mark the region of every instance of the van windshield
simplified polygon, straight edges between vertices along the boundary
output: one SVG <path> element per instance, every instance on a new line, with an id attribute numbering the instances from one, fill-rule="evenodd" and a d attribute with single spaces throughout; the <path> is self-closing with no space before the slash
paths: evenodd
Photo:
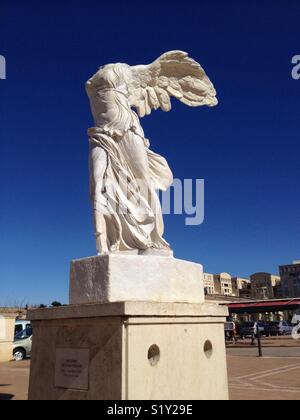
<path id="1" fill-rule="evenodd" d="M 19 333 L 23 330 L 23 328 L 22 324 L 19 324 L 15 326 L 15 335 Z"/>
<path id="2" fill-rule="evenodd" d="M 32 328 L 30 327 L 26 328 L 25 330 L 21 331 L 15 335 L 15 340 L 23 340 L 28 338 L 32 336 Z"/>

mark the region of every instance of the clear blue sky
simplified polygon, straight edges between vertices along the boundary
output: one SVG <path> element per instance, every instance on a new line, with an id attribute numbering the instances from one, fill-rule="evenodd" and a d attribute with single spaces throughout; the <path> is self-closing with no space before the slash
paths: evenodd
<path id="1" fill-rule="evenodd" d="M 100 65 L 111 62 L 148 63 L 166 51 L 174 49 L 186 50 L 203 65 L 217 88 L 220 105 L 214 109 L 190 108 L 175 102 L 172 113 L 157 112 L 142 121 L 154 150 L 167 157 L 176 178 L 204 178 L 206 182 L 206 222 L 198 227 L 185 227 L 184 216 L 166 216 L 166 236 L 173 246 L 177 257 L 202 263 L 208 272 L 226 271 L 236 275 L 246 276 L 256 271 L 278 272 L 278 265 L 300 257 L 300 168 L 299 159 L 300 83 L 291 78 L 291 58 L 300 52 L 300 0 L 277 1 L 265 0 L 126 1 L 74 0 L 30 1 L 0 0 L 0 53 L 7 58 L 7 81 L 0 81 L 0 188 L 1 196 L 0 219 L 0 304 L 11 304 L 15 302 L 50 303 L 55 299 L 67 302 L 70 259 L 95 255 L 95 248 L 88 190 L 88 146 L 86 132 L 92 121 L 84 84 Z"/>

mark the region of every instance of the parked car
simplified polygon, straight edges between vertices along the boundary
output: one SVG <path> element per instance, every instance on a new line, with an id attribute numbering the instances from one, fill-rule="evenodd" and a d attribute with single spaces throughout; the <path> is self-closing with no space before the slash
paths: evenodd
<path id="1" fill-rule="evenodd" d="M 17 320 L 15 324 L 15 335 L 16 335 L 22 331 L 26 330 L 26 329 L 31 327 L 31 322 L 27 320 Z"/>
<path id="2" fill-rule="evenodd" d="M 258 330 L 262 334 L 260 335 L 264 335 L 265 333 L 265 327 L 264 323 L 260 322 L 247 322 L 240 325 L 239 326 L 238 331 L 238 335 L 242 338 L 252 337 L 256 335 Z"/>
<path id="3" fill-rule="evenodd" d="M 285 321 L 279 321 L 275 322 L 271 322 L 266 325 L 265 332 L 267 337 L 272 336 L 276 336 L 291 335 L 293 330 L 293 326 L 289 323 Z"/>
<path id="4" fill-rule="evenodd" d="M 31 356 L 32 346 L 32 329 L 33 328 L 29 327 L 24 330 L 21 331 L 15 336 L 13 348 L 13 357 L 15 361 L 21 361 Z"/>

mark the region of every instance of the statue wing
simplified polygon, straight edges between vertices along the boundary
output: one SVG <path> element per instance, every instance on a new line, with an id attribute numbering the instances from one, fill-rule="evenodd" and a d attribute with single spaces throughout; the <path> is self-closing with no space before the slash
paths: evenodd
<path id="1" fill-rule="evenodd" d="M 153 63 L 149 65 L 144 65 L 131 67 L 133 77 L 128 84 L 130 99 L 130 105 L 136 108 L 140 117 L 151 114 L 152 110 L 156 110 L 159 108 L 166 112 L 171 111 L 171 97 L 175 97 L 185 104 L 193 107 L 206 105 L 211 106 L 217 105 L 216 91 L 212 83 L 199 63 L 189 57 L 187 53 L 180 51 L 172 51 L 164 54 Z"/>

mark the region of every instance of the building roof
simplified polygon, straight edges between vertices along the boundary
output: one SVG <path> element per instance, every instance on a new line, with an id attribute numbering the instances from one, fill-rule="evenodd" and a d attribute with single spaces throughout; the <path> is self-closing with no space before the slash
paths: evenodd
<path id="1" fill-rule="evenodd" d="M 280 264 L 279 268 L 286 268 L 298 266 L 300 265 L 300 261 L 298 260 L 299 261 L 295 260 L 297 261 L 293 261 L 293 263 L 281 265 Z"/>
<path id="2" fill-rule="evenodd" d="M 250 277 L 259 276 L 264 276 L 277 277 L 281 277 L 277 274 L 274 274 L 266 272 L 258 272 L 251 274 Z"/>
<path id="3" fill-rule="evenodd" d="M 230 279 L 231 279 L 231 275 L 229 273 L 223 272 L 221 273 L 215 274 L 215 276 L 219 276 L 223 278 Z"/>
<path id="4" fill-rule="evenodd" d="M 275 312 L 289 310 L 296 310 L 300 308 L 300 298 L 296 299 L 285 299 L 269 300 L 250 302 L 236 303 L 232 303 L 228 305 L 230 313 L 254 313 Z"/>

